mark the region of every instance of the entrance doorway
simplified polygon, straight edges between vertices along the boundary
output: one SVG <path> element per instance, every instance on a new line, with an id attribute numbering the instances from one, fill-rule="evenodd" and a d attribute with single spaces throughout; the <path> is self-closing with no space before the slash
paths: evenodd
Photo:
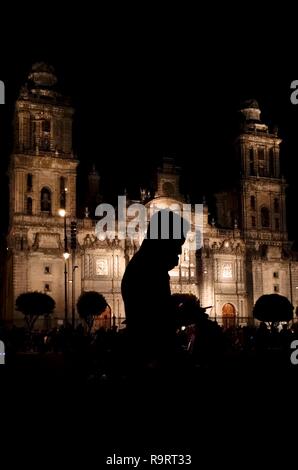
<path id="1" fill-rule="evenodd" d="M 223 324 L 224 328 L 228 328 L 235 327 L 236 321 L 236 310 L 234 305 L 230 303 L 225 303 L 222 308 Z"/>

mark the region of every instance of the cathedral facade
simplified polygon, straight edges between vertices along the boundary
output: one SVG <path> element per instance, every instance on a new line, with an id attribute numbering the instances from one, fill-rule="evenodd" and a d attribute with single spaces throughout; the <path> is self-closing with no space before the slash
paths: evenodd
<path id="1" fill-rule="evenodd" d="M 55 91 L 56 76 L 52 68 L 42 63 L 34 65 L 29 76 L 29 84 L 22 88 L 15 107 L 14 126 L 14 149 L 10 158 L 9 177 L 10 208 L 6 270 L 4 321 L 22 324 L 22 315 L 15 310 L 15 301 L 19 294 L 30 291 L 46 292 L 54 298 L 56 306 L 52 321 L 53 325 L 77 319 L 76 304 L 80 293 L 92 290 L 103 293 L 111 308 L 106 317 L 108 326 L 113 321 L 120 327 L 124 318 L 124 309 L 121 293 L 121 280 L 127 263 L 139 247 L 139 239 L 100 239 L 96 234 L 96 221 L 90 209 L 86 208 L 84 218 L 77 218 L 76 197 L 77 161 L 72 150 L 72 126 L 74 110 L 66 99 Z M 172 291 L 196 294 L 211 317 L 225 324 L 246 324 L 252 320 L 252 308 L 257 298 L 264 293 L 279 293 L 288 297 L 294 306 L 298 305 L 298 265 L 292 257 L 287 235 L 285 193 L 286 183 L 280 173 L 280 139 L 275 131 L 271 133 L 266 125 L 261 122 L 259 105 L 254 101 L 245 103 L 241 110 L 242 128 L 235 143 L 237 156 L 235 163 L 242 172 L 237 186 L 233 191 L 217 194 L 217 219 L 210 222 L 208 218 L 208 206 L 203 206 L 200 226 L 202 231 L 202 247 L 196 251 L 190 248 L 191 240 L 186 242 L 178 266 L 170 273 Z M 171 159 L 164 159 L 162 167 L 158 170 L 156 191 L 154 195 L 141 190 L 140 202 L 146 206 L 161 208 L 179 206 L 185 202 L 179 191 L 179 170 Z M 94 168 L 89 177 L 91 199 L 94 204 L 98 187 L 98 174 Z"/>

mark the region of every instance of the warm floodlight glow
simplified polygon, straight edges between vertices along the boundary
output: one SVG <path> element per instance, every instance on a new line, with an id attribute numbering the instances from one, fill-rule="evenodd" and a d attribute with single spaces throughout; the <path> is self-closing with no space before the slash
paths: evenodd
<path id="1" fill-rule="evenodd" d="M 65 217 L 66 213 L 65 209 L 59 209 L 58 214 L 59 212 L 59 216 L 64 217 Z"/>
<path id="2" fill-rule="evenodd" d="M 68 252 L 64 252 L 63 255 L 64 259 L 66 260 L 70 257 L 70 253 Z"/>

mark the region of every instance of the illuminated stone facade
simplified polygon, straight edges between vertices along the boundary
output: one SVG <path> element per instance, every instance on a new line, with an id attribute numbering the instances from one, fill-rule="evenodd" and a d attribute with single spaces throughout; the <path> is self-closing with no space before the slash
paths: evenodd
<path id="1" fill-rule="evenodd" d="M 49 293 L 56 301 L 54 323 L 62 323 L 65 316 L 64 267 L 64 219 L 58 215 L 59 208 L 65 208 L 68 245 L 70 240 L 70 221 L 77 221 L 78 247 L 67 262 L 67 317 L 70 321 L 78 297 L 82 291 L 96 290 L 105 296 L 119 325 L 124 316 L 124 310 L 120 286 L 126 264 L 140 245 L 129 240 L 99 240 L 95 234 L 95 221 L 90 216 L 94 211 L 86 208 L 85 219 L 76 218 L 76 171 L 78 163 L 72 151 L 72 128 L 73 110 L 68 101 L 55 91 L 56 78 L 52 68 L 43 64 L 35 64 L 29 76 L 30 84 L 22 89 L 15 108 L 15 140 L 9 168 L 10 188 L 10 218 L 8 240 L 6 284 L 4 288 L 6 301 L 4 320 L 19 323 L 22 317 L 15 309 L 15 299 L 21 293 L 35 290 Z M 170 273 L 173 292 L 187 292 L 199 295 L 202 305 L 211 307 L 208 313 L 222 322 L 222 316 L 245 323 L 244 317 L 250 317 L 253 304 L 262 293 L 280 292 L 297 304 L 298 269 L 296 263 L 290 258 L 285 215 L 285 180 L 279 175 L 279 139 L 276 133 L 269 133 L 267 126 L 260 122 L 260 111 L 256 102 L 246 103 L 241 113 L 243 120 L 242 131 L 236 142 L 237 162 L 242 171 L 239 185 L 233 192 L 217 194 L 218 215 L 216 222 L 208 223 L 208 209 L 205 204 L 203 213 L 204 235 L 203 248 L 196 253 L 185 243 L 179 266 Z M 179 189 L 179 171 L 170 159 L 165 159 L 157 174 L 156 192 L 153 199 L 147 190 L 142 190 L 140 201 L 144 204 L 157 204 L 163 208 L 175 203 L 183 204 Z M 91 205 L 96 199 L 99 177 L 94 168 L 89 176 Z"/>
<path id="2" fill-rule="evenodd" d="M 202 304 L 214 306 L 211 311 L 212 316 L 222 317 L 237 316 L 240 323 L 246 323 L 245 317 L 251 317 L 252 307 L 258 297 L 263 294 L 278 293 L 287 296 L 296 307 L 298 303 L 298 268 L 297 263 L 293 261 L 287 234 L 285 195 L 286 183 L 280 172 L 280 140 L 275 129 L 271 134 L 268 128 L 260 119 L 260 110 L 257 102 L 253 100 L 245 103 L 240 111 L 241 123 L 241 131 L 235 143 L 236 153 L 235 164 L 240 171 L 239 184 L 233 191 L 217 194 L 217 221 L 208 225 L 205 217 L 204 247 L 199 258 L 199 287 Z"/>

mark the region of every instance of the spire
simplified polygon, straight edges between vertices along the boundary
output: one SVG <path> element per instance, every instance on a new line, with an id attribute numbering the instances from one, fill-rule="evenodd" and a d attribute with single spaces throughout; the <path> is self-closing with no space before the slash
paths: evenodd
<path id="1" fill-rule="evenodd" d="M 88 212 L 92 214 L 94 214 L 95 209 L 98 204 L 100 204 L 101 200 L 100 187 L 100 176 L 94 164 L 93 164 L 91 169 L 88 174 L 88 191 L 86 203 L 86 206 L 88 206 Z"/>
<path id="2" fill-rule="evenodd" d="M 175 159 L 176 161 L 176 154 L 174 153 L 163 153 L 162 160 L 162 168 L 165 170 L 170 170 L 172 171 L 176 170 L 180 170 L 180 168 L 176 166 Z"/>
<path id="3" fill-rule="evenodd" d="M 44 87 L 51 87 L 57 83 L 57 77 L 56 77 L 54 68 L 50 65 L 47 64 L 43 62 L 38 62 L 40 63 L 35 63 L 32 67 L 32 69 L 28 77 L 29 79 L 33 81 L 35 86 L 43 88 Z"/>
<path id="4" fill-rule="evenodd" d="M 268 134 L 268 126 L 261 121 L 261 111 L 258 103 L 255 99 L 251 99 L 243 102 L 241 106 L 239 111 L 241 115 L 241 127 L 244 132 Z"/>
<path id="5" fill-rule="evenodd" d="M 96 169 L 95 165 L 93 164 L 91 169 L 88 175 L 88 181 L 89 197 L 91 201 L 96 202 L 96 200 L 99 194 L 100 177 L 98 172 Z"/>
<path id="6" fill-rule="evenodd" d="M 180 167 L 177 166 L 175 162 L 175 154 L 171 153 L 163 154 L 162 161 L 162 165 L 158 168 L 157 179 L 157 193 L 159 197 L 167 197 L 176 199 L 181 200 L 182 198 L 180 192 Z"/>
<path id="7" fill-rule="evenodd" d="M 33 64 L 30 72 L 27 77 L 27 81 L 21 89 L 16 103 L 14 120 L 15 134 L 14 147 L 15 151 L 28 154 L 41 154 L 46 153 L 59 158 L 63 154 L 73 158 L 71 153 L 72 149 L 72 123 L 74 111 L 70 104 L 70 100 L 56 90 L 57 78 L 53 67 L 43 62 Z"/>
<path id="8" fill-rule="evenodd" d="M 53 66 L 47 64 L 43 62 L 39 62 L 34 64 L 28 76 L 28 81 L 21 89 L 20 94 L 20 98 L 26 100 L 32 98 L 44 101 L 44 102 L 59 101 L 69 104 L 69 100 L 62 97 L 62 95 L 55 90 L 55 86 L 57 83 L 57 77 L 54 70 Z"/>

